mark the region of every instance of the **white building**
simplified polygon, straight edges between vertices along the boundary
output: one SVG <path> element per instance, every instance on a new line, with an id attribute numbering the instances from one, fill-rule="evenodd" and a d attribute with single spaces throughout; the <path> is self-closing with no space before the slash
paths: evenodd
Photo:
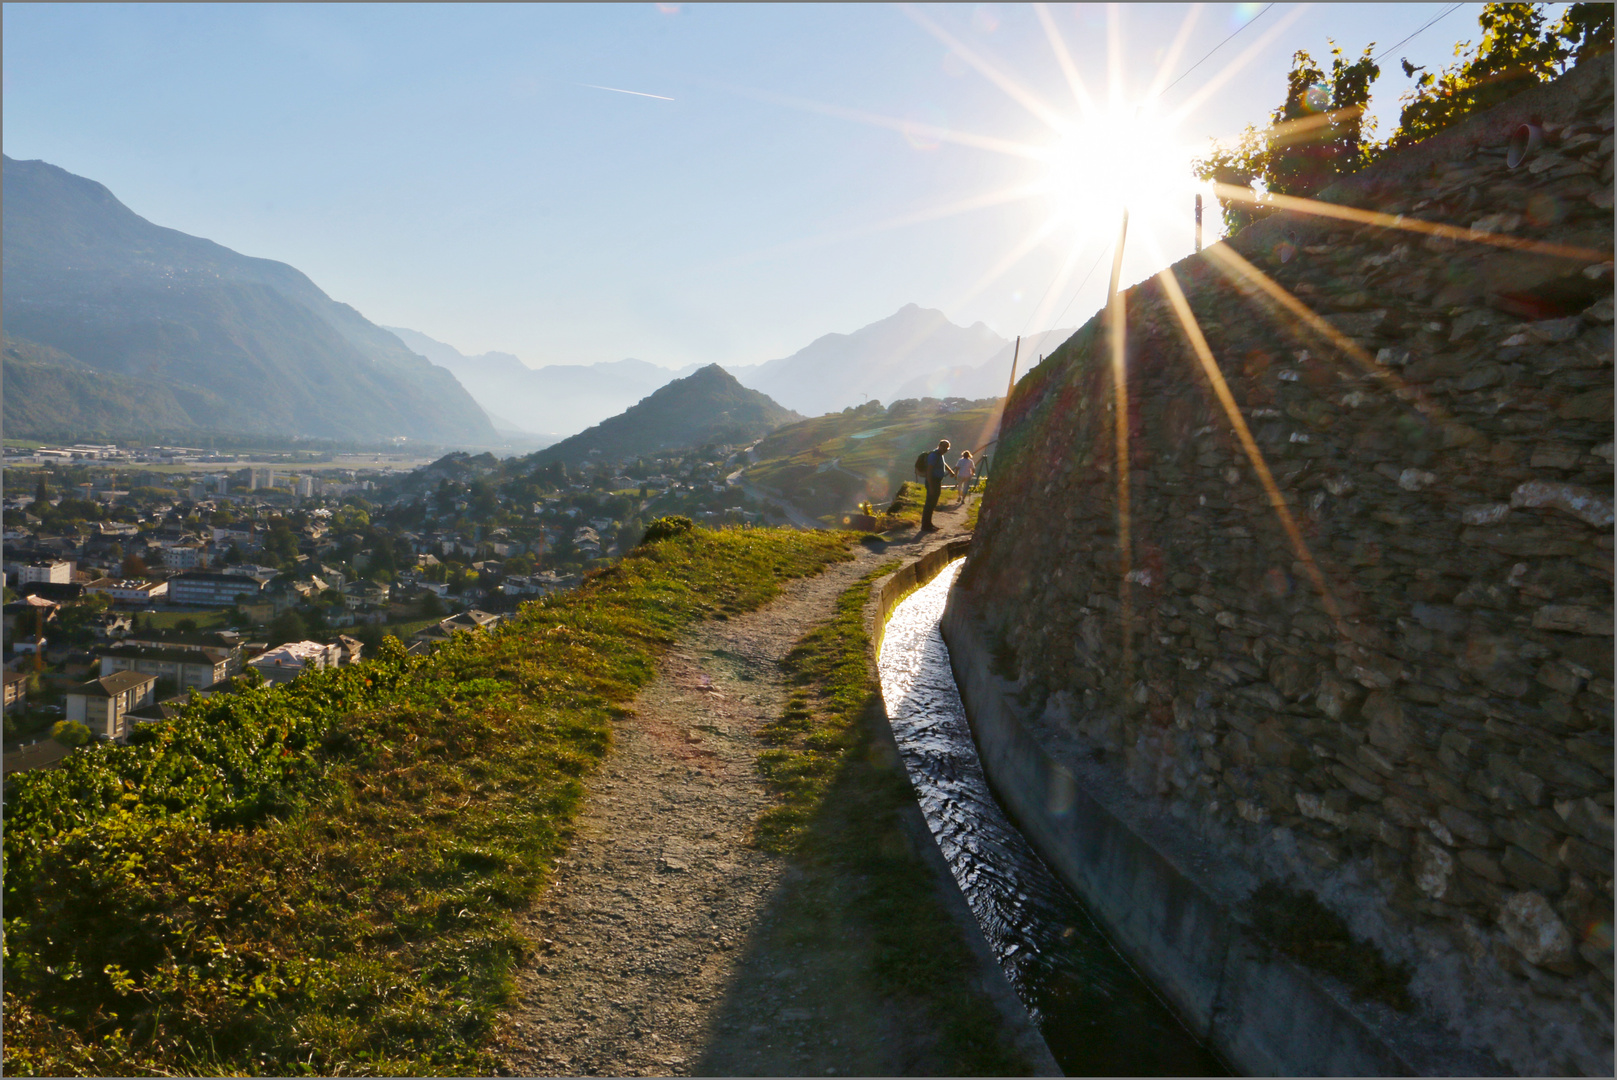
<path id="1" fill-rule="evenodd" d="M 87 682 L 65 694 L 65 719 L 85 724 L 100 738 L 123 741 L 132 726 L 127 717 L 127 713 L 153 703 L 157 676 L 133 671 L 120 671 Z"/>
<path id="2" fill-rule="evenodd" d="M 141 579 L 122 579 L 104 578 L 85 586 L 84 591 L 88 593 L 103 592 L 115 603 L 137 604 L 143 606 L 168 595 L 169 590 L 168 581 L 153 581 Z"/>
<path id="3" fill-rule="evenodd" d="M 20 565 L 17 570 L 19 585 L 34 583 L 71 583 L 74 569 L 73 562 L 62 560 Z"/>
<path id="4" fill-rule="evenodd" d="M 277 683 L 290 681 L 307 670 L 315 670 L 339 666 L 343 651 L 340 645 L 327 645 L 308 640 L 288 643 L 267 651 L 249 661 L 250 665 L 259 671 L 268 682 Z"/>

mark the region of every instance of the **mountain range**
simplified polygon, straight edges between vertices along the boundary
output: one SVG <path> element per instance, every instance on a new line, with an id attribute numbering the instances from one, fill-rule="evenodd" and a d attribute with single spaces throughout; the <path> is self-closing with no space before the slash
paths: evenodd
<path id="1" fill-rule="evenodd" d="M 415 353 L 350 307 L 331 299 L 301 272 L 283 263 L 241 255 L 214 242 L 153 224 L 127 208 L 105 186 L 46 163 L 3 158 L 3 315 L 6 333 L 4 422 L 7 435 L 55 436 L 59 430 L 94 431 L 110 437 L 151 432 L 211 431 L 372 441 L 402 437 L 430 442 L 488 444 L 498 439 L 490 421 L 452 374 Z"/>
<path id="2" fill-rule="evenodd" d="M 813 416 L 860 404 L 863 398 L 887 400 L 911 395 L 903 392 L 909 384 L 934 372 L 981 365 L 1007 342 L 980 321 L 967 328 L 952 323 L 942 312 L 908 304 L 893 315 L 848 334 L 825 334 L 790 356 L 747 367 L 734 366 L 730 369 L 740 383 L 769 395 L 784 406 Z"/>
<path id="3" fill-rule="evenodd" d="M 497 428 L 515 432 L 552 436 L 566 435 L 613 416 L 660 387 L 697 369 L 696 364 L 676 372 L 641 360 L 629 359 L 584 365 L 550 365 L 533 369 L 511 353 L 491 352 L 470 356 L 415 330 L 399 327 L 386 327 L 410 349 L 450 371 L 490 417 Z"/>
<path id="4" fill-rule="evenodd" d="M 533 460 L 542 465 L 556 460 L 576 464 L 596 456 L 603 461 L 621 461 L 707 443 L 748 443 L 802 417 L 782 407 L 762 393 L 747 388 L 714 363 L 666 384 L 623 412 L 533 455 Z"/>

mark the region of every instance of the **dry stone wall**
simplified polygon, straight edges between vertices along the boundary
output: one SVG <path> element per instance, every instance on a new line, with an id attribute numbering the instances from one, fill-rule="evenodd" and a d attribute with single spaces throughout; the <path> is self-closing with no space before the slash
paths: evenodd
<path id="1" fill-rule="evenodd" d="M 1207 252 L 1172 268 L 1298 529 L 1289 537 L 1157 280 L 1127 291 L 1129 566 L 1120 557 L 1113 381 L 1103 313 L 1024 379 L 1008 405 L 1002 444 L 961 588 L 1044 723 L 1080 735 L 1138 791 L 1159 797 L 1221 856 L 1310 889 L 1414 971 L 1415 997 L 1469 1043 L 1525 1073 L 1612 1073 L 1613 607 L 1612 66 L 1607 57 L 1387 161 L 1325 193 L 1332 202 L 1603 253 L 1585 258 L 1555 257 L 1300 214 L 1275 215 L 1227 244 L 1350 340 L 1334 343 Z M 1542 128 L 1543 143 L 1515 170 L 1505 160 L 1510 134 L 1526 121 Z"/>

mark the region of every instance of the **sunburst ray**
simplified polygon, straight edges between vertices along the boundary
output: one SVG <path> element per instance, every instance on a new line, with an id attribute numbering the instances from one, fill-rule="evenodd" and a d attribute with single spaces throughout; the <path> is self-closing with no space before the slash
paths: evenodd
<path id="1" fill-rule="evenodd" d="M 912 5 L 900 4 L 901 10 L 920 26 L 991 81 L 1011 98 L 1056 132 L 1066 131 L 1068 120 L 1038 95 L 1000 70 Z"/>
<path id="2" fill-rule="evenodd" d="M 1194 112 L 1232 78 L 1252 59 L 1293 23 L 1312 4 L 1299 4 L 1286 13 L 1236 57 L 1222 68 L 1205 84 L 1171 114 L 1171 121 L 1176 124 Z"/>
<path id="3" fill-rule="evenodd" d="M 1112 265 L 1108 309 L 1108 339 L 1114 388 L 1115 436 L 1114 454 L 1118 502 L 1119 595 L 1122 625 L 1123 679 L 1125 688 L 1133 678 L 1132 525 L 1129 438 L 1129 396 L 1126 359 L 1126 298 L 1120 287 L 1122 266 L 1129 221 L 1126 209 L 1123 213 Z"/>
<path id="4" fill-rule="evenodd" d="M 1298 560 L 1302 563 L 1327 612 L 1345 635 L 1340 609 L 1277 484 L 1239 409 L 1171 267 L 1167 267 L 1158 274 L 1158 278 L 1190 346 L 1200 364 L 1275 512 Z"/>
<path id="5" fill-rule="evenodd" d="M 1325 202 L 1309 198 L 1276 194 L 1259 195 L 1251 189 L 1229 184 L 1214 183 L 1215 192 L 1222 198 L 1339 220 L 1400 230 L 1462 242 L 1479 243 L 1517 251 L 1590 263 L 1610 261 L 1613 253 L 1570 245 L 1556 244 L 1418 219 Z"/>
<path id="6" fill-rule="evenodd" d="M 1094 112 L 1094 102 L 1070 54 L 1063 37 L 1044 3 L 1035 3 L 1033 7 L 1071 90 L 1081 113 L 1087 115 Z"/>

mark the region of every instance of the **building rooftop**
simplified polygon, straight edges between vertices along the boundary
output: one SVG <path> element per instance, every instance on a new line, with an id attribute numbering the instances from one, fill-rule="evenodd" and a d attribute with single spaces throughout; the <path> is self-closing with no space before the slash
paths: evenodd
<path id="1" fill-rule="evenodd" d="M 156 682 L 156 676 L 129 671 L 123 671 L 88 681 L 69 693 L 82 694 L 89 697 L 103 697 L 108 698 L 132 689 L 136 689 Z"/>

